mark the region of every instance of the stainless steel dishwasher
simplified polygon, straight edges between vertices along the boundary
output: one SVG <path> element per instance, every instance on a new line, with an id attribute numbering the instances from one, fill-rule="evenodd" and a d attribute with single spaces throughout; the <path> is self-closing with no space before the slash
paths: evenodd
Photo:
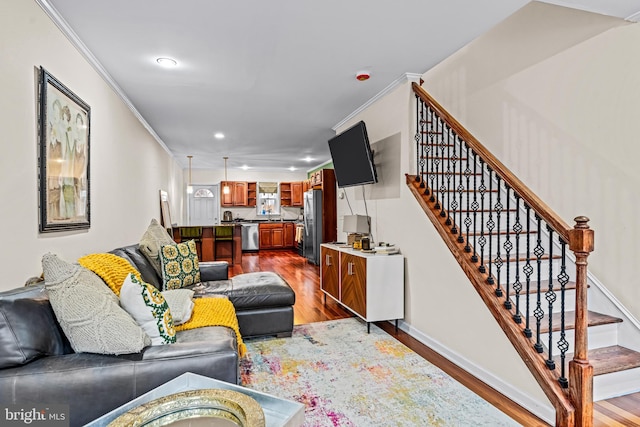
<path id="1" fill-rule="evenodd" d="M 259 250 L 259 223 L 242 223 L 242 251 L 255 251 Z"/>

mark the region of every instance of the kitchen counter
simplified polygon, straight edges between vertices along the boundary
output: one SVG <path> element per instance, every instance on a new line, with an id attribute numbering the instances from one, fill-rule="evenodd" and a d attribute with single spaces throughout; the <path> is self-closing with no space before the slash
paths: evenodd
<path id="1" fill-rule="evenodd" d="M 188 231 L 194 228 L 201 228 L 201 237 L 193 237 L 196 241 L 196 245 L 198 253 L 198 259 L 203 262 L 224 260 L 229 262 L 230 266 L 236 263 L 241 264 L 242 258 L 242 228 L 240 223 L 226 224 L 219 225 L 199 226 L 178 226 L 173 228 L 173 238 L 178 243 L 192 239 Z M 215 230 L 218 227 L 229 227 L 234 226 L 233 237 L 233 255 L 228 241 L 222 242 L 218 242 L 218 246 L 216 249 Z"/>

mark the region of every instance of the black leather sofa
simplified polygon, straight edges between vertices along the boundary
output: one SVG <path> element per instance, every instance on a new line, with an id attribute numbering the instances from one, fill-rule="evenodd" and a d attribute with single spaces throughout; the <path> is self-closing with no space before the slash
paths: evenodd
<path id="1" fill-rule="evenodd" d="M 88 353 L 74 353 L 56 319 L 48 300 L 43 283 L 0 292 L 0 368 L 0 403 L 27 405 L 46 404 L 68 404 L 70 411 L 70 426 L 83 425 L 187 371 L 232 383 L 240 383 L 236 333 L 227 327 L 206 327 L 178 332 L 176 344 L 145 347 L 140 353 L 114 356 Z M 197 297 L 205 297 L 209 294 L 226 294 L 235 305 L 242 338 L 269 335 L 290 336 L 293 328 L 293 306 L 295 294 L 283 279 L 272 273 L 250 273 L 229 278 L 227 262 L 213 262 L 200 265 L 202 283 L 193 286 Z M 130 261 L 140 272 L 144 280 L 158 288 L 161 279 L 136 245 L 116 249 L 111 252 Z"/>

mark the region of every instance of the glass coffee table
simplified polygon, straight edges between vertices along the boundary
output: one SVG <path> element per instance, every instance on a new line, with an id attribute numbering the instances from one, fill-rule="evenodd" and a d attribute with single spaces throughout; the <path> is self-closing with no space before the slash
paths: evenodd
<path id="1" fill-rule="evenodd" d="M 133 409 L 173 394 L 207 389 L 228 390 L 241 393 L 251 398 L 259 404 L 264 414 L 265 426 L 270 427 L 300 427 L 304 422 L 304 405 L 297 402 L 279 398 L 265 393 L 245 388 L 241 386 L 190 373 L 186 373 L 150 391 L 102 416 L 86 425 L 90 427 L 104 427 L 124 414 Z"/>

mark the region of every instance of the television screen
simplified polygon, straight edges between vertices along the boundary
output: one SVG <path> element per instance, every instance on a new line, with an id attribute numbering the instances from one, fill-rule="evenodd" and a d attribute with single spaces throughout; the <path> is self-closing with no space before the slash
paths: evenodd
<path id="1" fill-rule="evenodd" d="M 361 121 L 328 141 L 335 172 L 338 187 L 345 187 L 366 184 L 377 183 L 377 178 L 375 166 L 373 160 L 373 156 L 367 134 L 365 122 Z"/>

